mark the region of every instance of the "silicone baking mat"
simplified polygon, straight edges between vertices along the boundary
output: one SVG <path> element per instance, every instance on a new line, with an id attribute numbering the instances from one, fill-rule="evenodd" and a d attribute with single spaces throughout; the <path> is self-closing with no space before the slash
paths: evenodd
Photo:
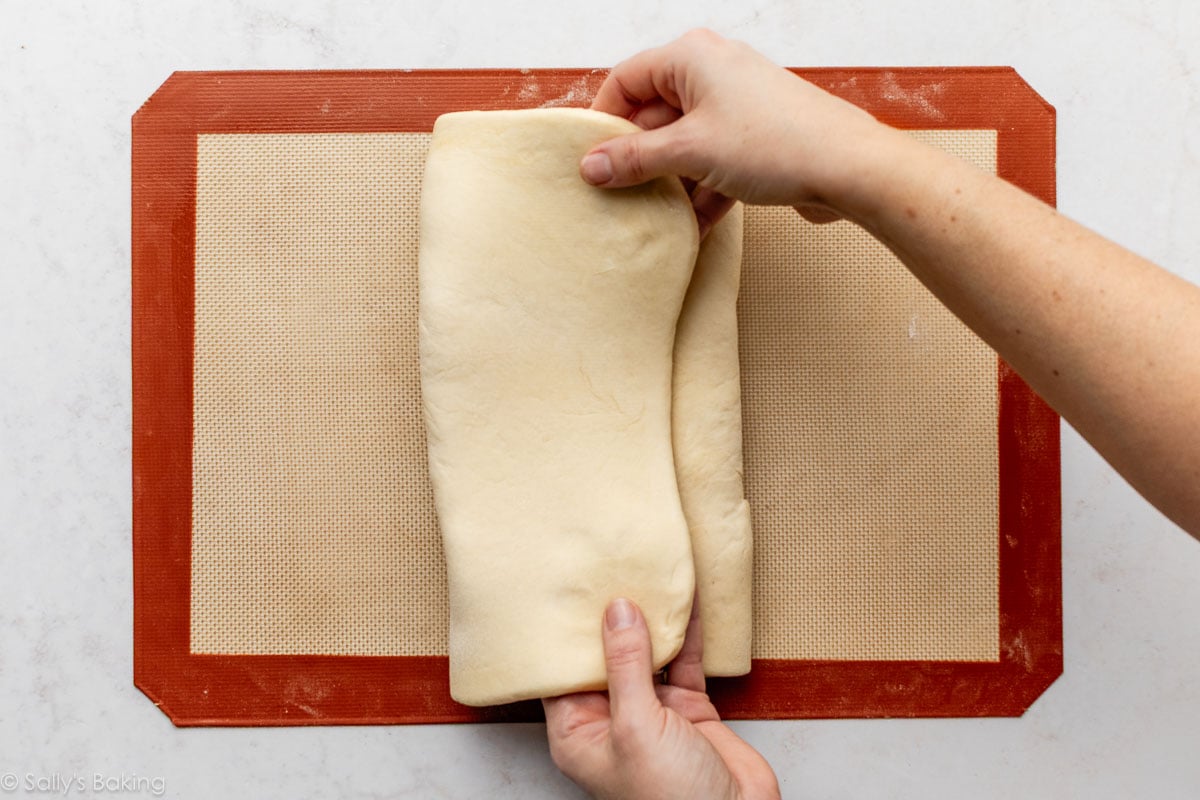
<path id="1" fill-rule="evenodd" d="M 604 72 L 576 71 L 191 73 L 175 74 L 135 116 L 133 126 L 133 295 L 135 682 L 179 725 L 319 724 L 537 719 L 537 703 L 474 710 L 454 703 L 447 693 L 445 573 L 426 470 L 416 355 L 417 204 L 429 130 L 438 114 L 460 109 L 587 105 Z M 958 322 L 881 246 L 850 223 L 811 226 L 789 209 L 750 208 L 746 216 L 740 319 L 746 482 L 755 527 L 754 668 L 745 678 L 711 680 L 710 691 L 727 718 L 1020 714 L 1061 671 L 1058 419 L 995 355 Z M 798 70 L 800 74 L 921 138 L 1054 202 L 1054 111 L 1008 69 Z"/>

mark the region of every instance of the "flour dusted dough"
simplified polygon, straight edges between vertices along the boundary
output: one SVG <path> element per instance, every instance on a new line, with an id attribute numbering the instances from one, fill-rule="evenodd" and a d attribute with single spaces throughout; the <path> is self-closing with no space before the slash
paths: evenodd
<path id="1" fill-rule="evenodd" d="M 577 163 L 591 145 L 637 129 L 624 120 L 588 110 L 551 110 L 459 113 L 442 116 L 435 127 L 423 183 L 420 250 L 420 336 L 422 381 L 431 473 L 449 573 L 451 695 L 466 705 L 486 705 L 605 686 L 600 630 L 604 607 L 612 597 L 627 596 L 639 604 L 648 619 L 656 667 L 669 662 L 681 645 L 694 591 L 691 547 L 677 489 L 671 442 L 672 353 L 677 319 L 697 253 L 697 235 L 688 199 L 677 179 L 662 179 L 634 189 L 600 190 L 583 183 Z"/>
<path id="2" fill-rule="evenodd" d="M 752 534 L 749 509 L 743 490 L 740 382 L 736 309 L 741 267 L 743 210 L 740 203 L 710 231 L 703 243 L 678 323 L 673 384 L 673 445 L 679 489 L 691 535 L 704 641 L 703 666 L 707 675 L 728 676 L 748 673 L 751 666 L 751 606 Z"/>

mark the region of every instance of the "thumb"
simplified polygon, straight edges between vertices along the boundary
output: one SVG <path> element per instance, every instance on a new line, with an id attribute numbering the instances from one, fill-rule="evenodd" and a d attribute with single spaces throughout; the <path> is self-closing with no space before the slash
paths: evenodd
<path id="1" fill-rule="evenodd" d="M 604 622 L 603 641 L 606 661 L 611 715 L 614 725 L 620 728 L 638 722 L 654 711 L 658 703 L 652 679 L 652 654 L 650 636 L 644 618 L 635 604 L 623 598 L 617 598 L 607 607 Z"/>
<path id="2" fill-rule="evenodd" d="M 662 127 L 617 137 L 597 145 L 585 155 L 580 164 L 581 177 L 590 184 L 607 188 L 616 188 L 636 185 L 667 175 L 695 176 L 688 173 L 695 171 L 688 162 L 685 148 L 686 118 Z"/>

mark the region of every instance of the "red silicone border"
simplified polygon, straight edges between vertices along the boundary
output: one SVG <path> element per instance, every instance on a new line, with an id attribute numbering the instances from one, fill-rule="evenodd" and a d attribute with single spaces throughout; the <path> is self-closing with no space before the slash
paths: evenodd
<path id="1" fill-rule="evenodd" d="M 445 657 L 228 656 L 194 655 L 189 652 L 193 300 L 195 217 L 196 135 L 202 133 L 428 131 L 439 114 L 455 110 L 586 103 L 604 78 L 604 70 L 482 71 L 415 71 L 174 73 L 134 116 L 132 126 L 132 285 L 134 682 L 178 725 L 271 725 L 527 721 L 541 719 L 536 701 L 486 709 L 467 708 L 450 700 Z M 750 676 L 711 681 L 711 695 L 727 718 L 762 718 L 1020 715 L 1062 670 L 1059 448 L 1059 419 L 1003 362 L 999 363 L 1000 571 L 1000 662 L 909 662 L 756 660 Z M 798 74 L 862 106 L 897 128 L 997 129 L 999 174 L 1049 203 L 1055 202 L 1055 111 L 1009 68 L 795 69 Z"/>

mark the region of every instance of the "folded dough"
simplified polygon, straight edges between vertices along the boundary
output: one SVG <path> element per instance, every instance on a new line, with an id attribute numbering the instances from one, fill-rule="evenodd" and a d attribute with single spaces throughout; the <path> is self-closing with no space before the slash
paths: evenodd
<path id="1" fill-rule="evenodd" d="M 703 665 L 706 675 L 733 676 L 751 671 L 751 616 L 752 535 L 749 507 L 743 492 L 740 382 L 736 306 L 740 282 L 743 210 L 739 203 L 713 228 L 703 242 L 678 323 L 674 355 L 673 402 L 673 443 L 677 477 L 683 508 L 690 529 L 703 634 Z"/>
<path id="2" fill-rule="evenodd" d="M 578 162 L 591 145 L 637 129 L 625 120 L 581 109 L 450 113 L 436 122 L 423 184 L 419 259 L 421 371 L 431 473 L 449 573 L 451 694 L 459 703 L 486 705 L 605 686 L 600 630 L 604 607 L 616 595 L 637 601 L 649 622 L 655 667 L 666 664 L 681 646 L 694 591 L 691 545 L 676 483 L 671 438 L 672 358 L 676 324 L 697 253 L 697 232 L 689 201 L 678 179 L 661 179 L 633 189 L 603 190 L 590 187 L 578 176 Z"/>

